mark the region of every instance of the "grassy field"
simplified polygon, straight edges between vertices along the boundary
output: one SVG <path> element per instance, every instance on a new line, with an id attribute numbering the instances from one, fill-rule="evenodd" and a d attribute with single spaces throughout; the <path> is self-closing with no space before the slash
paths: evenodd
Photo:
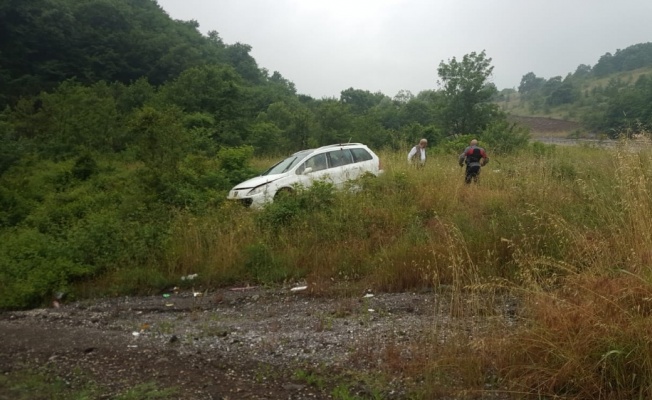
<path id="1" fill-rule="evenodd" d="M 407 291 L 427 288 L 450 297 L 450 316 L 464 322 L 480 317 L 482 324 L 461 323 L 443 342 L 437 328 L 413 349 L 394 348 L 384 362 L 388 373 L 412 374 L 421 384 L 420 398 L 444 395 L 467 397 L 496 392 L 513 394 L 517 397 L 597 399 L 651 398 L 652 394 L 652 319 L 652 287 L 650 279 L 652 256 L 652 174 L 649 149 L 633 151 L 626 142 L 614 150 L 586 147 L 554 147 L 536 143 L 518 155 L 491 156 L 491 162 L 483 168 L 479 184 L 466 185 L 455 155 L 432 152 L 426 168 L 418 170 L 407 167 L 403 153 L 381 153 L 385 175 L 360 182 L 352 191 L 335 192 L 324 183 L 256 212 L 228 202 L 211 214 L 200 217 L 178 214 L 165 263 L 150 267 L 150 273 L 170 279 L 197 272 L 204 287 L 237 284 L 270 284 L 305 281 L 313 295 L 338 295 L 343 290 Z M 500 317 L 494 306 L 508 295 L 516 305 L 513 324 Z M 146 281 L 147 276 L 132 276 L 138 272 L 121 270 L 104 278 L 104 282 Z M 401 359 L 407 353 L 422 356 Z"/>

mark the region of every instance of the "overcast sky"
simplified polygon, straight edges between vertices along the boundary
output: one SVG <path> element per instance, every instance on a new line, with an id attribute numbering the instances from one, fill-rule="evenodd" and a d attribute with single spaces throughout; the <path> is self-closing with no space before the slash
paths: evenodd
<path id="1" fill-rule="evenodd" d="M 523 75 L 530 72 L 546 79 L 573 73 L 579 64 L 595 65 L 601 56 L 632 45 L 652 41 L 652 0 L 158 0 L 159 5 L 174 19 L 197 21 L 203 34 L 215 29 L 226 44 L 243 43 L 252 46 L 251 54 L 260 66 L 272 72 L 276 71 L 295 84 L 298 92 L 318 98 L 339 96 L 341 91 L 351 87 L 394 96 L 401 90 L 410 90 L 414 95 L 425 89 L 437 89 L 437 67 L 441 61 L 447 62 L 454 57 L 459 61 L 466 54 L 485 50 L 494 67 L 492 80 L 498 88 L 517 88 Z"/>

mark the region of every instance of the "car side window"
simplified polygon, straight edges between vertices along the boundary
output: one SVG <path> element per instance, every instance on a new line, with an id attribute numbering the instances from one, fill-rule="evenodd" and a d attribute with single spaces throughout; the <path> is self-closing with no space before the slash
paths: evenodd
<path id="1" fill-rule="evenodd" d="M 327 164 L 326 155 L 324 154 L 319 154 L 312 157 L 306 161 L 306 167 L 311 167 L 313 172 L 314 171 L 318 171 L 323 170 L 327 168 Z"/>
<path id="2" fill-rule="evenodd" d="M 351 151 L 353 155 L 353 157 L 356 163 L 366 161 L 374 159 L 373 158 L 369 152 L 362 148 L 352 148 Z"/>
<path id="3" fill-rule="evenodd" d="M 329 152 L 329 157 L 331 161 L 331 167 L 337 167 L 353 163 L 353 158 L 350 151 L 347 148 L 342 150 L 338 150 Z"/>

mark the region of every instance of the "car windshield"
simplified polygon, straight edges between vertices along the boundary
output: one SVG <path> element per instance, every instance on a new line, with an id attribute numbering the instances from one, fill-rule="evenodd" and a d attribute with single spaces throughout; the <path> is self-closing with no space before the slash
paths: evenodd
<path id="1" fill-rule="evenodd" d="M 313 152 L 313 150 L 306 150 L 294 154 L 291 156 L 279 162 L 263 173 L 261 174 L 262 176 L 278 174 L 284 173 L 288 171 L 302 161 L 305 157 Z"/>

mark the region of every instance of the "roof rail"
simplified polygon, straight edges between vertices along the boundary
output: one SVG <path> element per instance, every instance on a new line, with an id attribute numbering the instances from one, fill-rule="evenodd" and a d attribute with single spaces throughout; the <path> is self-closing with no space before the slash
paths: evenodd
<path id="1" fill-rule="evenodd" d="M 364 145 L 361 143 L 338 143 L 340 144 L 336 144 L 326 145 L 319 148 L 322 148 L 337 147 L 341 146 L 354 145 Z"/>

